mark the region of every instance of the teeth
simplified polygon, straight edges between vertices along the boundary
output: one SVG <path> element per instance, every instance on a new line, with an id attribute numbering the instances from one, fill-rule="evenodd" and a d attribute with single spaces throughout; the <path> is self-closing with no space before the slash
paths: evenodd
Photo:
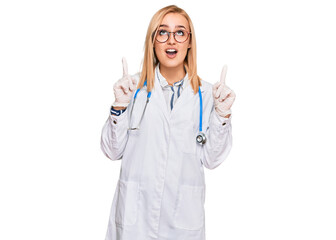
<path id="1" fill-rule="evenodd" d="M 176 50 L 174 49 L 168 49 L 165 51 L 170 52 L 176 52 Z"/>

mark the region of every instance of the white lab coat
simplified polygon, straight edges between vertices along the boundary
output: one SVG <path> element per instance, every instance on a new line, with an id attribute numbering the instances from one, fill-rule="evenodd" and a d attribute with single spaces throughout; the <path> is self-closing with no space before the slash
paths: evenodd
<path id="1" fill-rule="evenodd" d="M 112 203 L 106 236 L 105 240 L 205 240 L 205 217 L 204 208 L 206 188 L 204 174 L 204 168 L 213 169 L 220 165 L 227 157 L 232 147 L 231 118 L 219 117 L 213 107 L 212 84 L 202 80 L 201 90 L 203 99 L 203 131 L 208 139 L 204 146 L 200 146 L 196 141 L 196 137 L 199 130 L 199 114 L 200 109 L 198 93 L 194 94 L 189 81 L 174 105 L 170 114 L 161 87 L 156 76 L 154 88 L 139 130 L 127 131 L 130 120 L 135 128 L 139 121 L 145 105 L 147 95 L 146 86 L 139 91 L 134 107 L 132 119 L 130 119 L 130 110 L 133 99 L 126 111 L 119 116 L 110 115 L 102 129 L 101 142 L 101 148 L 104 154 L 111 160 L 122 160 L 119 178 Z M 139 73 L 134 76 L 139 80 Z"/>

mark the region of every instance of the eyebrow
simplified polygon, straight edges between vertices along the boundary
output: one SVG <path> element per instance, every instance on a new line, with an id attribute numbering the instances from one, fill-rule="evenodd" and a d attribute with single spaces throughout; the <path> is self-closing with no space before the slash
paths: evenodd
<path id="1" fill-rule="evenodd" d="M 175 28 L 182 28 L 187 29 L 182 25 L 179 25 L 175 26 Z M 163 24 L 158 27 L 170 27 L 167 25 Z"/>

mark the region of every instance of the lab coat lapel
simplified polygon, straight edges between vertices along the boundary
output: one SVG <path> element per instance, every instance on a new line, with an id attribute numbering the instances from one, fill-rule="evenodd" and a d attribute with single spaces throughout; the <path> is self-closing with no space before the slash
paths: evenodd
<path id="1" fill-rule="evenodd" d="M 193 98 L 193 97 L 197 95 L 197 97 L 199 100 L 198 91 L 195 95 L 192 88 L 190 84 L 190 80 L 188 78 L 188 83 L 186 87 L 182 92 L 179 98 L 177 99 L 175 104 L 172 110 L 171 114 L 177 114 L 175 113 L 183 109 L 183 107 L 187 102 L 192 100 Z M 200 86 L 201 92 L 202 94 L 204 91 L 204 90 L 203 86 Z"/>
<path id="2" fill-rule="evenodd" d="M 169 113 L 167 108 L 166 103 L 162 89 L 162 88 L 159 81 L 157 77 L 155 75 L 155 79 L 154 90 L 155 94 L 153 94 L 153 97 L 156 99 L 153 99 L 155 103 L 159 109 L 162 113 L 168 122 L 169 120 Z"/>

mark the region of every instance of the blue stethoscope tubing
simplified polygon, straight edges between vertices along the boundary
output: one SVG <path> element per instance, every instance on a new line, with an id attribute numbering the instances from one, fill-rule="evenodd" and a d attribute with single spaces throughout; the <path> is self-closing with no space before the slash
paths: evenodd
<path id="1" fill-rule="evenodd" d="M 134 96 L 134 102 L 135 100 L 137 95 L 140 90 L 140 88 L 138 88 Z M 148 92 L 147 96 L 148 100 L 151 96 L 151 92 L 152 91 Z M 147 86 L 147 79 L 144 83 L 144 86 Z"/>
<path id="2" fill-rule="evenodd" d="M 201 91 L 199 86 L 198 94 L 199 92 L 200 104 L 200 119 L 199 123 L 200 121 L 199 127 L 199 131 L 202 132 L 202 111 L 203 113 L 202 109 L 203 111 L 202 102 L 202 96 Z"/>
<path id="3" fill-rule="evenodd" d="M 202 131 L 202 117 L 203 109 L 202 96 L 201 91 L 199 86 L 198 92 L 200 101 L 200 115 L 199 128 L 199 132 L 196 138 L 196 140 L 199 144 L 203 145 L 206 141 L 206 139 L 205 135 Z M 143 117 L 145 111 L 148 103 L 151 96 L 151 90 L 147 95 L 147 99 L 145 107 L 139 123 L 139 126 Z M 140 90 L 140 88 L 138 88 L 134 96 L 134 98 L 131 110 L 130 117 L 132 116 L 133 109 L 134 105 L 137 95 Z M 139 127 L 138 125 L 138 127 L 134 128 L 131 128 L 130 126 L 129 130 L 139 130 Z M 147 86 L 147 79 L 144 83 L 144 86 Z"/>

